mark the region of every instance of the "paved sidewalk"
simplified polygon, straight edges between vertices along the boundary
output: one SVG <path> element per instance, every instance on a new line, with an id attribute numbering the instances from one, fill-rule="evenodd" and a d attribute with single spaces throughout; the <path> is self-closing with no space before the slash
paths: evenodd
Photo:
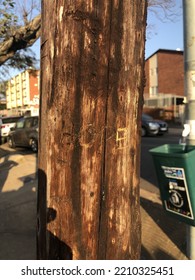
<path id="1" fill-rule="evenodd" d="M 23 167 L 28 159 L 28 164 L 34 164 L 30 163 L 28 158 L 22 158 L 21 154 L 19 157 L 7 155 L 8 151 L 0 146 L 0 177 L 2 181 L 2 170 L 7 169 L 7 173 L 16 172 L 18 177 L 15 182 L 16 188 L 11 190 L 8 183 L 9 177 L 4 178 L 4 191 L 0 193 L 0 214 L 1 218 L 0 227 L 0 259 L 11 260 L 9 259 L 27 260 L 29 259 L 36 260 L 36 196 L 37 182 L 36 173 L 29 174 L 21 173 L 25 171 Z M 142 233 L 142 246 L 141 259 L 146 260 L 183 260 L 187 259 L 186 254 L 186 225 L 168 216 L 162 208 L 158 193 L 156 194 L 147 191 L 142 188 L 147 182 L 141 178 L 141 199 Z M 21 165 L 20 171 L 18 170 Z"/>
<path id="2" fill-rule="evenodd" d="M 0 218 L 1 216 L 0 225 L 0 259 L 10 260 L 12 259 L 17 260 L 21 260 L 36 259 L 36 192 L 37 186 L 36 161 L 36 157 L 21 150 L 19 154 L 10 149 L 3 144 L 0 148 Z"/>
<path id="3" fill-rule="evenodd" d="M 158 195 L 148 192 L 141 188 L 141 205 L 142 227 L 142 251 L 141 258 L 147 260 L 187 260 L 186 251 L 186 225 L 183 223 L 171 217 L 166 213 L 162 207 L 161 201 Z M 141 178 L 141 186 L 144 182 Z"/>

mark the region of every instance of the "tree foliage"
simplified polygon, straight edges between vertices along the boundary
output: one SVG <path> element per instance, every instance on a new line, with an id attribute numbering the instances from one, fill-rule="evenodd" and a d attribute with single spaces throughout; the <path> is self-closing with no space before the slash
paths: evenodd
<path id="1" fill-rule="evenodd" d="M 12 67 L 22 69 L 26 67 L 33 66 L 36 60 L 36 55 L 28 48 L 33 45 L 40 36 L 41 26 L 41 15 L 37 13 L 34 13 L 35 10 L 39 12 L 40 6 L 40 0 L 33 0 L 29 1 L 21 0 L 0 0 L 0 62 L 1 70 L 6 71 L 7 67 Z M 165 20 L 172 20 L 179 15 L 175 10 L 176 4 L 176 0 L 148 0 L 148 9 L 149 13 L 153 13 L 156 17 L 163 21 Z M 147 29 L 152 29 L 149 25 Z"/>
<path id="2" fill-rule="evenodd" d="M 3 71 L 6 71 L 7 67 L 11 67 L 15 68 L 22 69 L 26 67 L 33 66 L 36 60 L 35 54 L 29 49 L 40 36 L 41 26 L 41 15 L 32 12 L 35 8 L 35 0 L 28 1 L 28 6 L 21 5 L 21 1 L 15 2 L 11 0 L 0 0 L 0 66 L 3 66 Z M 33 13 L 35 15 L 33 19 L 32 17 Z M 25 1 L 22 2 L 25 3 Z"/>
<path id="3" fill-rule="evenodd" d="M 14 13 L 13 11 L 14 7 L 14 2 L 10 0 L 5 0 L 7 1 L 0 1 L 0 43 L 9 38 L 17 26 L 17 22 L 18 18 Z"/>

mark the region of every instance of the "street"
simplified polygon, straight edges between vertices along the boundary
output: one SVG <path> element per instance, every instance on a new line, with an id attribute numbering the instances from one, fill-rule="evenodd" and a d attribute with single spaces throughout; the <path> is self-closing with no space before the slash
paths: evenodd
<path id="1" fill-rule="evenodd" d="M 14 150 L 8 148 L 7 144 L 0 145 L 0 214 L 1 218 L 0 227 L 0 259 L 3 260 L 21 260 L 36 259 L 36 200 L 37 178 L 37 155 L 26 149 L 21 149 Z"/>
<path id="2" fill-rule="evenodd" d="M 37 155 L 26 149 L 19 149 L 15 150 L 8 148 L 7 144 L 0 145 L 0 213 L 1 217 L 0 230 L 0 259 L 11 260 L 11 259 L 20 260 L 36 259 L 36 200 L 37 178 Z M 186 230 L 185 225 L 172 218 L 167 216 L 162 208 L 157 185 L 155 171 L 149 149 L 167 143 L 178 143 L 181 133 L 181 129 L 171 129 L 167 135 L 156 137 L 146 137 L 142 138 L 141 151 L 141 180 L 140 185 L 141 189 L 140 193 L 142 225 L 142 244 L 141 259 L 177 259 L 182 260 L 187 259 L 185 252 L 185 247 L 186 243 L 185 236 Z"/>

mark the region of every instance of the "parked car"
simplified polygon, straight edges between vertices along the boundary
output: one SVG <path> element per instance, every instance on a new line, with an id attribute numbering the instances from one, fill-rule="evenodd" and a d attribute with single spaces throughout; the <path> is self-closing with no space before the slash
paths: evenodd
<path id="1" fill-rule="evenodd" d="M 21 119 L 21 116 L 11 116 L 9 117 L 4 117 L 0 118 L 0 143 L 2 144 L 6 142 L 7 138 L 11 128 L 15 126 L 16 122 L 20 119 Z"/>
<path id="2" fill-rule="evenodd" d="M 12 128 L 8 136 L 8 143 L 9 147 L 13 148 L 18 147 L 27 147 L 31 148 L 33 152 L 37 152 L 38 150 L 38 116 L 33 116 L 31 117 L 25 117 L 20 119 L 16 124 L 14 128 Z"/>
<path id="3" fill-rule="evenodd" d="M 165 121 L 153 119 L 152 117 L 146 114 L 142 114 L 142 131 L 141 135 L 143 136 L 150 135 L 162 135 L 168 131 L 168 125 Z"/>

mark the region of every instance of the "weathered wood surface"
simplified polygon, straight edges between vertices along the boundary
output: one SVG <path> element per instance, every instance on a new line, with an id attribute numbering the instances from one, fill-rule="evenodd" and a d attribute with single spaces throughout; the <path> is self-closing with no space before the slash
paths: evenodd
<path id="1" fill-rule="evenodd" d="M 41 109 L 39 163 L 38 218 L 38 259 L 138 259 L 141 245 L 140 234 L 139 185 L 140 131 L 140 116 L 142 99 L 144 75 L 145 11 L 145 0 L 131 1 L 95 1 L 89 0 L 61 1 L 52 1 L 42 0 L 42 9 L 41 84 Z"/>

